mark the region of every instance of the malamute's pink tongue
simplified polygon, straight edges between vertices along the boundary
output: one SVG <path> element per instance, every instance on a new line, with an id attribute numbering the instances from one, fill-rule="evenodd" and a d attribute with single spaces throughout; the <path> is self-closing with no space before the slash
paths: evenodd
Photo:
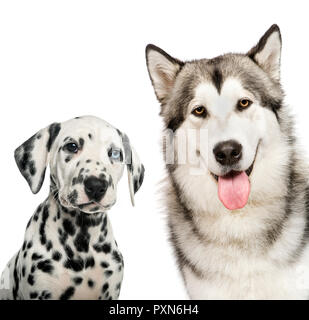
<path id="1" fill-rule="evenodd" d="M 223 177 L 218 177 L 218 192 L 219 198 L 225 207 L 230 210 L 234 210 L 243 208 L 247 203 L 250 191 L 250 185 L 249 180 L 247 174 L 243 171 L 241 173 L 229 176 Z"/>

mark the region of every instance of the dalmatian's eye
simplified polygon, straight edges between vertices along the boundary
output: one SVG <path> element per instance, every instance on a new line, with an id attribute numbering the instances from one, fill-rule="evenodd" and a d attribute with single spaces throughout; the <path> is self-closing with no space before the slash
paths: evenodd
<path id="1" fill-rule="evenodd" d="M 115 160 L 120 160 L 122 161 L 121 151 L 118 149 L 110 148 L 108 151 L 108 155 L 110 159 Z"/>
<path id="2" fill-rule="evenodd" d="M 77 153 L 79 148 L 78 149 L 78 145 L 75 143 L 69 143 L 64 146 L 64 150 L 65 150 L 71 153 Z"/>
<path id="3" fill-rule="evenodd" d="M 116 160 L 120 158 L 120 150 L 114 150 L 116 149 L 112 150 L 111 154 L 111 158 L 112 158 Z"/>

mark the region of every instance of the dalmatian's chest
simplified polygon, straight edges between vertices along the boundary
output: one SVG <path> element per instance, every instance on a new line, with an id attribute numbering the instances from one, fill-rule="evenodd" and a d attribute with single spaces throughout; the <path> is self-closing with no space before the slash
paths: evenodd
<path id="1" fill-rule="evenodd" d="M 77 255 L 80 262 L 84 261 L 83 267 L 81 266 L 82 270 L 78 271 L 75 271 L 70 268 L 65 268 L 62 263 L 58 262 L 54 264 L 54 269 L 52 274 L 36 274 L 36 287 L 41 287 L 43 292 L 45 286 L 52 294 L 53 298 L 58 299 L 77 299 L 86 300 L 84 299 L 98 300 L 117 299 L 119 295 L 123 276 L 123 262 L 116 262 L 113 258 L 112 254 L 94 254 L 94 259 L 89 263 L 89 257 L 91 254 L 90 252 L 87 256 Z M 117 252 L 117 256 L 121 257 L 121 255 L 117 248 L 113 248 L 113 253 Z"/>
<path id="2" fill-rule="evenodd" d="M 45 202 L 38 209 L 31 219 L 26 232 L 24 245 L 18 255 L 18 263 L 21 279 L 20 283 L 21 293 L 21 298 L 26 299 L 36 298 L 49 299 L 117 299 L 119 295 L 123 276 L 123 259 L 113 235 L 112 229 L 106 214 L 102 214 L 92 217 L 77 214 L 73 212 L 57 212 L 50 202 Z"/>

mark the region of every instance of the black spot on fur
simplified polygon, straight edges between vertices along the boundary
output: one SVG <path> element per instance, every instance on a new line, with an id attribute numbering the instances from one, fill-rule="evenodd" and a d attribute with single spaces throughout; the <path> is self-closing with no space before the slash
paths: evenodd
<path id="1" fill-rule="evenodd" d="M 38 297 L 38 293 L 36 292 L 30 292 L 30 299 L 36 299 Z"/>
<path id="2" fill-rule="evenodd" d="M 81 138 L 79 140 L 79 146 L 80 150 L 82 150 L 84 145 L 84 140 L 85 139 Z"/>
<path id="3" fill-rule="evenodd" d="M 83 270 L 84 266 L 84 262 L 81 257 L 76 258 L 78 259 L 69 259 L 65 261 L 64 266 L 64 267 L 68 269 L 72 269 L 73 271 L 78 272 L 82 270 Z"/>
<path id="4" fill-rule="evenodd" d="M 108 268 L 109 267 L 109 263 L 107 262 L 101 262 L 101 267 L 104 268 Z"/>
<path id="5" fill-rule="evenodd" d="M 109 286 L 109 284 L 107 283 L 105 283 L 102 288 L 102 293 L 104 293 L 108 290 Z"/>
<path id="6" fill-rule="evenodd" d="M 101 227 L 101 231 L 104 231 L 107 225 L 107 216 L 105 215 L 103 219 L 103 223 Z"/>
<path id="7" fill-rule="evenodd" d="M 136 193 L 140 188 L 143 182 L 144 178 L 145 169 L 143 165 L 141 165 L 141 167 L 138 178 L 134 178 L 134 193 Z"/>
<path id="8" fill-rule="evenodd" d="M 94 251 L 101 252 L 105 252 L 103 253 L 107 254 L 111 252 L 111 247 L 110 243 L 106 243 L 102 245 L 98 244 L 96 244 L 92 247 L 96 250 Z"/>
<path id="9" fill-rule="evenodd" d="M 78 286 L 79 285 L 83 282 L 83 278 L 81 277 L 75 277 L 73 280 L 74 283 Z"/>
<path id="10" fill-rule="evenodd" d="M 36 170 L 34 161 L 30 161 L 29 164 L 29 171 L 31 176 L 34 176 L 36 174 Z"/>
<path id="11" fill-rule="evenodd" d="M 59 240 L 62 245 L 66 245 L 65 244 L 68 238 L 68 234 L 65 232 L 64 232 L 60 229 L 58 229 L 59 236 Z"/>
<path id="12" fill-rule="evenodd" d="M 31 259 L 34 261 L 38 260 L 43 258 L 43 256 L 36 253 L 33 253 Z"/>
<path id="13" fill-rule="evenodd" d="M 122 258 L 118 252 L 117 251 L 113 251 L 112 256 L 115 262 L 116 260 L 117 263 L 121 263 L 122 262 Z"/>
<path id="14" fill-rule="evenodd" d="M 73 287 L 68 287 L 62 294 L 59 299 L 62 300 L 68 300 L 73 296 L 75 292 L 75 288 Z"/>
<path id="15" fill-rule="evenodd" d="M 88 286 L 91 288 L 95 287 L 94 286 L 94 281 L 90 279 L 88 281 Z"/>
<path id="16" fill-rule="evenodd" d="M 35 282 L 34 280 L 34 276 L 31 274 L 29 275 L 27 280 L 30 285 L 33 286 Z"/>
<path id="17" fill-rule="evenodd" d="M 47 241 L 46 247 L 47 251 L 50 251 L 53 247 L 53 245 L 51 241 L 49 241 L 51 240 Z"/>
<path id="18" fill-rule="evenodd" d="M 83 183 L 84 179 L 83 172 L 84 172 L 84 168 L 81 168 L 77 177 L 77 180 L 75 180 L 75 184 L 78 183 L 80 184 Z"/>
<path id="19" fill-rule="evenodd" d="M 83 281 L 83 278 L 81 277 L 75 277 L 73 280 L 73 281 L 76 285 L 80 285 Z"/>
<path id="20" fill-rule="evenodd" d="M 43 211 L 42 220 L 39 231 L 40 235 L 40 240 L 42 245 L 45 245 L 47 240 L 46 237 L 45 230 L 46 222 L 49 216 L 49 212 L 48 207 L 49 206 L 45 205 Z"/>
<path id="21" fill-rule="evenodd" d="M 106 270 L 104 273 L 105 277 L 108 278 L 112 276 L 113 272 L 112 270 Z"/>
<path id="22" fill-rule="evenodd" d="M 50 259 L 46 259 L 46 260 L 41 261 L 37 264 L 37 268 L 42 271 L 42 272 L 51 274 L 54 269 L 53 264 L 52 266 L 52 261 Z"/>
<path id="23" fill-rule="evenodd" d="M 60 131 L 61 127 L 60 123 L 54 123 L 50 125 L 48 130 L 49 134 L 49 139 L 47 143 L 47 149 L 49 152 L 51 148 L 53 143 L 58 135 Z"/>
<path id="24" fill-rule="evenodd" d="M 24 265 L 22 268 L 22 277 L 26 277 L 25 276 L 26 269 Z"/>
<path id="25" fill-rule="evenodd" d="M 27 245 L 27 249 L 29 249 L 33 246 L 33 242 L 31 241 L 29 241 Z"/>
<path id="26" fill-rule="evenodd" d="M 74 257 L 74 253 L 73 251 L 69 245 L 66 245 L 64 248 L 67 256 L 70 260 L 71 259 Z"/>
<path id="27" fill-rule="evenodd" d="M 59 251 L 55 251 L 52 256 L 52 259 L 55 261 L 60 261 L 60 260 L 62 256 L 62 255 Z"/>
<path id="28" fill-rule="evenodd" d="M 66 219 L 64 219 L 63 223 L 63 227 L 65 231 L 66 232 L 70 235 L 73 236 L 75 233 L 75 228 L 73 224 L 70 220 Z"/>
<path id="29" fill-rule="evenodd" d="M 93 257 L 89 257 L 86 259 L 85 266 L 86 270 L 87 268 L 91 268 L 95 266 L 95 261 Z"/>
<path id="30" fill-rule="evenodd" d="M 51 293 L 46 290 L 43 290 L 40 296 L 39 295 L 39 300 L 46 300 L 51 298 L 52 297 Z"/>
<path id="31" fill-rule="evenodd" d="M 39 213 L 40 213 L 43 207 L 43 204 L 40 204 L 37 209 L 34 215 L 33 216 L 33 220 L 36 221 L 37 221 L 39 217 Z"/>
<path id="32" fill-rule="evenodd" d="M 87 230 L 86 232 L 79 232 L 76 237 L 74 241 L 74 244 L 77 250 L 77 251 L 82 252 L 88 252 L 89 248 L 89 245 L 90 235 Z"/>

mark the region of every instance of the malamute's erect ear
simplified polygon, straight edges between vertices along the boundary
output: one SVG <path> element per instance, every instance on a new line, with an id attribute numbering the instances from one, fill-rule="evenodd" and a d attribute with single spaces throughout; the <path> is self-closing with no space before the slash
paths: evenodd
<path id="1" fill-rule="evenodd" d="M 178 73 L 184 64 L 184 63 L 172 57 L 165 52 L 161 49 L 154 45 L 150 44 L 146 46 L 146 58 L 148 70 L 156 95 L 159 101 L 163 104 L 165 103 L 174 85 L 176 77 Z"/>
<path id="2" fill-rule="evenodd" d="M 278 26 L 274 24 L 264 35 L 260 40 L 256 46 L 249 51 L 248 56 L 256 62 L 264 71 L 268 73 L 270 77 L 277 81 L 281 80 L 280 79 L 280 65 L 282 42 L 280 30 Z"/>
<path id="3" fill-rule="evenodd" d="M 48 163 L 49 154 L 52 146 L 54 142 L 60 131 L 61 127 L 60 123 L 54 123 L 49 126 L 41 130 L 30 138 L 15 150 L 15 160 L 20 171 L 28 183 L 31 189 L 34 194 L 38 193 L 43 183 L 45 175 L 45 171 Z"/>

